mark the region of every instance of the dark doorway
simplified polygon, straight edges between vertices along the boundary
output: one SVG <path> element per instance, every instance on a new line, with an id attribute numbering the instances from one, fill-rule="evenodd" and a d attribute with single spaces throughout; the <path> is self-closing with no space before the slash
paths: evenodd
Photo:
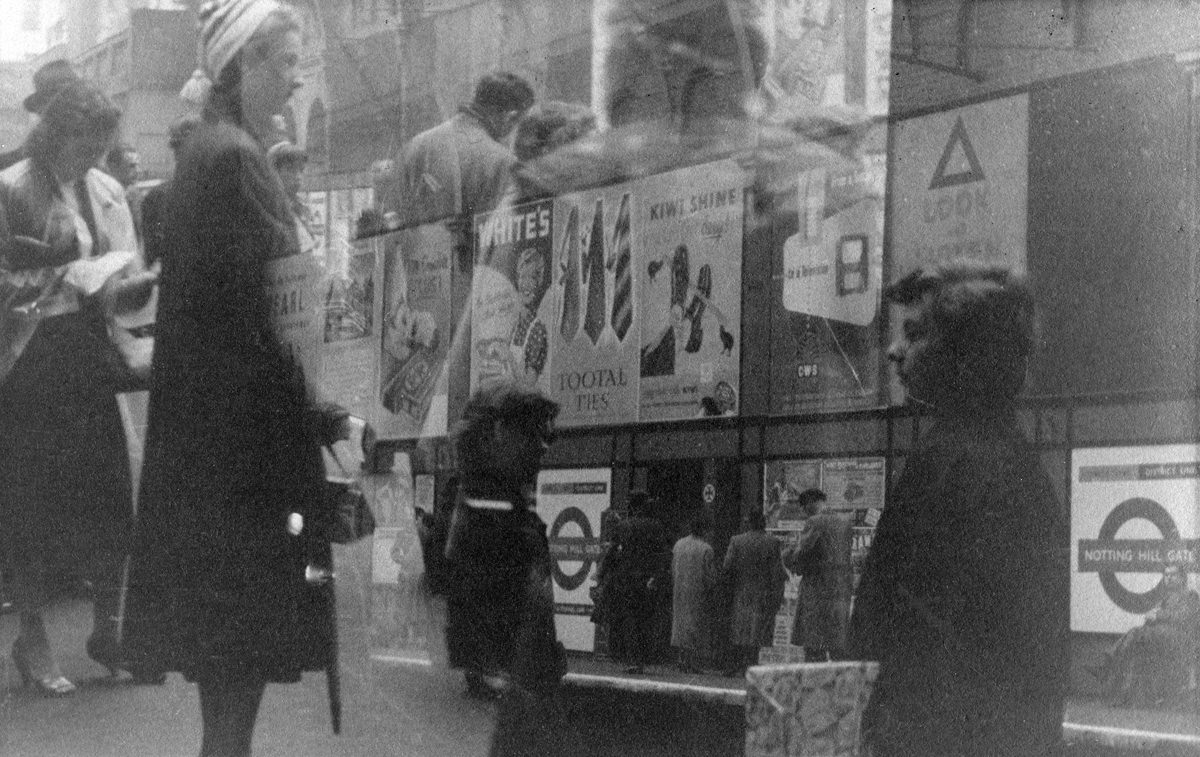
<path id="1" fill-rule="evenodd" d="M 648 466 L 646 474 L 646 492 L 658 500 L 657 509 L 653 514 L 663 525 L 672 542 L 687 533 L 689 522 L 702 509 L 704 477 L 702 459 L 669 461 Z"/>

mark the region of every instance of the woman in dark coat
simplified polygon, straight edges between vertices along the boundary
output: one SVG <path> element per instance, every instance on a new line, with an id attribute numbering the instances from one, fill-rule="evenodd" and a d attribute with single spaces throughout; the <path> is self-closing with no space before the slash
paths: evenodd
<path id="1" fill-rule="evenodd" d="M 126 625 L 126 645 L 131 655 L 197 682 L 204 728 L 202 755 L 248 755 L 257 711 L 267 682 L 297 682 L 302 672 L 328 668 L 335 653 L 331 588 L 305 583 L 306 564 L 329 561 L 328 544 L 298 526 L 315 521 L 325 484 L 319 444 L 332 440 L 339 422 L 312 409 L 302 377 L 273 333 L 265 287 L 266 261 L 298 252 L 295 227 L 281 183 L 269 165 L 264 148 L 275 139 L 273 120 L 296 87 L 300 44 L 298 19 L 274 0 L 226 0 L 200 9 L 206 67 L 215 78 L 202 125 L 190 136 L 177 169 L 166 233 L 170 252 L 162 272 L 147 439 Z"/>

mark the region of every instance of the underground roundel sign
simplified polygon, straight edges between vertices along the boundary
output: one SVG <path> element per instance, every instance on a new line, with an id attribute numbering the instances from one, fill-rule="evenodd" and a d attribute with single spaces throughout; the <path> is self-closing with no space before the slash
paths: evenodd
<path id="1" fill-rule="evenodd" d="M 551 525 L 549 537 L 553 576 L 556 584 L 565 590 L 570 591 L 580 588 L 588 578 L 594 563 L 599 556 L 601 545 L 593 533 L 591 524 L 586 514 L 579 507 L 567 507 L 558 514 Z"/>
<path id="2" fill-rule="evenodd" d="M 1148 498 L 1134 497 L 1122 502 L 1110 512 L 1103 522 L 1097 539 L 1080 539 L 1078 559 L 1079 572 L 1097 572 L 1104 592 L 1120 608 L 1130 613 L 1143 614 L 1157 606 L 1162 589 L 1160 583 L 1147 592 L 1135 592 L 1126 588 L 1118 578 L 1118 573 L 1160 573 L 1167 564 L 1195 566 L 1197 550 L 1200 540 L 1183 540 L 1171 515 L 1161 504 Z M 1124 525 L 1136 520 L 1148 521 L 1162 536 L 1157 539 L 1118 539 L 1117 534 Z"/>

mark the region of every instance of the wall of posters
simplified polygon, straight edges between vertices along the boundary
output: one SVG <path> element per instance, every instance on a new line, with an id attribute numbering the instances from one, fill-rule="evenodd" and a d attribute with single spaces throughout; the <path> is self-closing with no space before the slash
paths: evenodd
<path id="1" fill-rule="evenodd" d="M 737 414 L 741 325 L 741 269 L 744 173 L 733 161 L 723 161 L 646 178 L 635 185 L 633 201 L 633 228 L 641 331 L 639 419 L 644 422 Z"/>
<path id="2" fill-rule="evenodd" d="M 324 191 L 307 192 L 305 199 L 309 209 L 307 224 L 308 230 L 313 239 L 314 246 L 314 255 L 317 259 L 322 261 L 326 258 L 328 243 L 328 192 Z"/>
<path id="3" fill-rule="evenodd" d="M 1071 631 L 1122 633 L 1143 622 L 1145 613 L 1157 606 L 1162 569 L 1170 564 L 1196 567 L 1200 538 L 1200 444 L 1073 449 L 1071 467 Z"/>
<path id="4" fill-rule="evenodd" d="M 764 511 L 768 531 L 784 540 L 785 546 L 795 543 L 806 516 L 796 503 L 800 493 L 811 488 L 821 489 L 827 496 L 826 509 L 852 514 L 853 522 L 853 538 L 851 560 L 854 567 L 856 582 L 885 502 L 886 480 L 886 463 L 884 457 L 857 457 L 849 458 L 798 460 L 770 460 L 764 464 Z M 777 615 L 772 651 L 759 659 L 777 662 L 799 659 L 799 651 L 790 644 L 799 595 L 801 577 L 789 574 L 784 600 Z"/>
<path id="5" fill-rule="evenodd" d="M 878 403 L 881 362 L 881 303 L 884 196 L 886 157 L 878 153 L 864 156 L 857 167 L 843 170 L 814 169 L 799 176 L 797 228 L 782 245 L 780 273 L 772 285 L 771 410 L 776 415 L 871 406 Z"/>
<path id="6" fill-rule="evenodd" d="M 476 247 L 471 296 L 471 391 L 492 383 L 514 383 L 549 394 L 551 358 L 549 328 L 554 322 L 554 296 L 549 296 L 553 274 L 554 203 L 546 200 L 501 209 L 475 217 L 475 239 Z"/>
<path id="7" fill-rule="evenodd" d="M 594 651 L 596 626 L 590 621 L 592 604 L 589 593 L 602 551 L 600 535 L 602 513 L 611 506 L 612 470 L 604 469 L 543 470 L 538 475 L 537 512 L 547 524 L 553 570 L 554 592 L 558 638 L 568 650 Z"/>
<path id="8" fill-rule="evenodd" d="M 562 408 L 557 422 L 564 427 L 635 422 L 638 417 L 638 353 L 641 312 L 634 294 L 640 275 L 641 241 L 633 208 L 636 203 L 636 185 L 620 185 L 599 190 L 566 195 L 555 201 L 556 231 L 554 241 L 553 319 L 549 321 L 553 358 L 549 392 Z"/>
<path id="9" fill-rule="evenodd" d="M 373 410 L 380 438 L 401 439 L 444 435 L 447 431 L 448 405 L 447 356 L 451 348 L 452 320 L 450 290 L 452 238 L 444 224 L 429 224 L 374 237 L 370 241 L 381 246 L 383 262 L 382 334 L 377 394 Z"/>
<path id="10" fill-rule="evenodd" d="M 377 283 L 379 275 L 380 245 L 370 240 L 347 247 L 341 266 L 325 265 L 318 280 L 318 297 L 322 310 L 322 316 L 316 333 L 319 350 L 319 371 L 315 377 L 319 398 L 339 404 L 355 414 L 375 422 L 372 404 L 376 383 L 380 311 Z"/>

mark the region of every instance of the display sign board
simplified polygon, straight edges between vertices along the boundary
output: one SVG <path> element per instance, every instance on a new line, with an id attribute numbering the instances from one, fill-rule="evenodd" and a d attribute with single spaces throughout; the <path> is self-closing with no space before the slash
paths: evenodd
<path id="1" fill-rule="evenodd" d="M 595 646 L 595 626 L 590 619 L 593 605 L 589 594 L 603 549 L 600 534 L 602 513 L 611 506 L 611 469 L 586 469 L 544 470 L 538 476 L 537 511 L 548 525 L 558 639 L 568 649 L 592 652 Z"/>
<path id="2" fill-rule="evenodd" d="M 1143 616 L 1158 604 L 1162 570 L 1169 565 L 1181 565 L 1195 571 L 1200 543 L 1200 445 L 1163 445 L 1138 447 L 1086 448 L 1073 450 L 1071 469 L 1071 625 L 1072 631 L 1122 633 L 1143 622 Z"/>

